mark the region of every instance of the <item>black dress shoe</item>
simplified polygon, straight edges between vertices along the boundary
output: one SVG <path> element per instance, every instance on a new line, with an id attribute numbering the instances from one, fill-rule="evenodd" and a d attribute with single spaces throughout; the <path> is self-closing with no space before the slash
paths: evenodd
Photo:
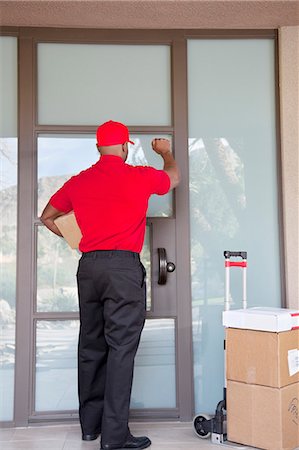
<path id="1" fill-rule="evenodd" d="M 82 434 L 82 440 L 85 441 L 92 441 L 97 439 L 100 434 L 101 433 L 97 433 L 93 434 Z"/>
<path id="2" fill-rule="evenodd" d="M 131 435 L 129 435 L 126 441 L 123 445 L 113 444 L 105 444 L 101 446 L 101 450 L 128 450 L 126 449 L 140 450 L 144 449 L 150 446 L 151 442 L 149 438 L 145 436 L 139 437 L 135 437 Z"/>

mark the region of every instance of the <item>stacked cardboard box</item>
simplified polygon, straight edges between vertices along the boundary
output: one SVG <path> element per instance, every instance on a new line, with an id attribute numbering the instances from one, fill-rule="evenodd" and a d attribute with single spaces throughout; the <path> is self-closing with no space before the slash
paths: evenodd
<path id="1" fill-rule="evenodd" d="M 238 328 L 226 328 L 226 367 L 227 389 L 227 422 L 228 440 L 267 450 L 292 450 L 299 447 L 299 418 L 298 414 L 299 402 L 299 329 L 295 328 L 287 331 L 261 331 Z"/>

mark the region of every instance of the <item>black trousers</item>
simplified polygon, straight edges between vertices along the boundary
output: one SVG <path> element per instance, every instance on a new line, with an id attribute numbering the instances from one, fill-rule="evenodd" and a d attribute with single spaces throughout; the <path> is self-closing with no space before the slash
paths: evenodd
<path id="1" fill-rule="evenodd" d="M 145 270 L 139 258 L 139 254 L 127 251 L 96 251 L 83 254 L 80 260 L 77 274 L 80 314 L 80 329 L 78 351 L 78 373 L 79 411 L 81 427 L 84 434 L 93 434 L 101 431 L 101 444 L 124 444 L 128 434 L 128 419 L 133 375 L 134 361 L 145 319 L 146 301 Z"/>

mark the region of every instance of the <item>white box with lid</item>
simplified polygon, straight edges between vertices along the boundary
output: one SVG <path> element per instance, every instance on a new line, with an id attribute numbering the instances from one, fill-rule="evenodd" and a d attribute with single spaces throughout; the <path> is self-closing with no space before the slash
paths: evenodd
<path id="1" fill-rule="evenodd" d="M 299 329 L 299 310 L 294 310 L 283 308 L 257 307 L 252 308 L 224 311 L 223 314 L 223 324 L 225 327 L 236 328 L 274 332 L 288 331 L 294 329 Z"/>

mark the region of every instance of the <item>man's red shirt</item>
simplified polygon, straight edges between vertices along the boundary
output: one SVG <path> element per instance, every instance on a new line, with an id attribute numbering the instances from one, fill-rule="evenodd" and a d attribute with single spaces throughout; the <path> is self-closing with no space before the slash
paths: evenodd
<path id="1" fill-rule="evenodd" d="M 70 178 L 50 199 L 50 204 L 58 210 L 66 213 L 73 210 L 82 233 L 82 237 L 79 247 L 80 251 L 85 252 L 97 250 L 127 250 L 140 253 L 143 245 L 146 222 L 146 214 L 149 197 L 153 194 L 164 195 L 170 190 L 170 178 L 166 172 L 149 167 L 138 166 L 136 167 L 126 164 L 121 157 L 110 155 L 103 155 L 98 162 L 89 168 Z"/>

